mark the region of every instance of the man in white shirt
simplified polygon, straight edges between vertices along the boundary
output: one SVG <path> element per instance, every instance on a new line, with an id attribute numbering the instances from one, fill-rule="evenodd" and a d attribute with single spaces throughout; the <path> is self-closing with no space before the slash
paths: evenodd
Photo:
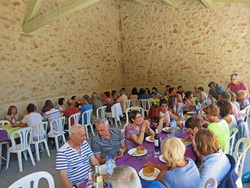
<path id="1" fill-rule="evenodd" d="M 124 104 L 127 99 L 128 101 L 128 98 L 125 94 L 125 90 L 123 87 L 120 91 L 120 96 L 117 100 L 117 102 L 120 102 L 122 110 L 123 112 L 124 110 Z"/>

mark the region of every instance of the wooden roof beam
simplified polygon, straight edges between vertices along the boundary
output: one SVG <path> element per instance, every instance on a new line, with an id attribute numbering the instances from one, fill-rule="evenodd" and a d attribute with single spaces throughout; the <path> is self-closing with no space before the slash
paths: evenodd
<path id="1" fill-rule="evenodd" d="M 176 1 L 174 0 L 163 0 L 161 1 L 168 5 L 173 6 L 177 5 L 176 4 Z"/>
<path id="2" fill-rule="evenodd" d="M 213 8 L 214 6 L 214 1 L 212 0 L 201 0 L 204 5 L 208 8 Z"/>
<path id="3" fill-rule="evenodd" d="M 133 0 L 134 2 L 142 4 L 143 2 L 144 4 L 144 0 Z"/>
<path id="4" fill-rule="evenodd" d="M 76 12 L 77 11 L 89 6 L 99 1 L 100 0 L 66 0 L 65 2 L 61 4 L 57 7 L 51 11 L 48 12 L 42 15 L 36 17 L 30 20 L 22 25 L 22 29 L 24 33 L 29 33 L 38 29 L 39 28 L 49 24 L 53 22 L 69 15 Z"/>
<path id="5" fill-rule="evenodd" d="M 37 14 L 41 5 L 43 1 L 44 0 L 33 0 L 30 8 L 28 11 L 28 13 L 25 19 L 24 23 L 28 22 L 29 21 L 34 18 Z"/>

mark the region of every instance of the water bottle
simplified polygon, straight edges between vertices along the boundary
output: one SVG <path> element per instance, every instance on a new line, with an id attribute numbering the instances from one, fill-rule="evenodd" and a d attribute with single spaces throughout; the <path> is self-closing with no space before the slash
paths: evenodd
<path id="1" fill-rule="evenodd" d="M 175 119 L 173 118 L 171 121 L 171 135 L 172 137 L 176 137 L 177 135 L 177 127 Z"/>
<path id="2" fill-rule="evenodd" d="M 196 112 L 198 115 L 201 108 L 201 104 L 198 102 L 196 106 Z"/>
<path id="3" fill-rule="evenodd" d="M 185 126 L 185 119 L 183 114 L 181 115 L 180 126 L 180 127 L 182 131 Z"/>
<path id="4" fill-rule="evenodd" d="M 105 164 L 106 165 L 107 179 L 108 188 L 111 188 L 111 178 L 113 171 L 114 168 L 116 167 L 115 162 L 111 157 L 112 156 L 108 156 L 108 159 Z"/>
<path id="5" fill-rule="evenodd" d="M 154 157 L 157 158 L 159 157 L 160 151 L 160 145 L 161 143 L 160 138 L 158 134 L 158 130 L 156 127 L 154 140 L 155 148 Z"/>

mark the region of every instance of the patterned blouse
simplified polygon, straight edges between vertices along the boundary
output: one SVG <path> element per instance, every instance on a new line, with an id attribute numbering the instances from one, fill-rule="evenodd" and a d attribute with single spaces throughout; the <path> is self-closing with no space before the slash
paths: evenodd
<path id="1" fill-rule="evenodd" d="M 127 148 L 130 149 L 134 148 L 138 146 L 138 144 L 137 144 L 132 141 L 130 137 L 134 134 L 138 137 L 139 137 L 140 131 L 138 133 L 138 131 L 131 125 L 133 124 L 128 124 L 125 129 L 125 141 L 127 145 Z M 141 130 L 142 125 L 140 123 L 139 127 L 139 131 L 140 130 Z"/>

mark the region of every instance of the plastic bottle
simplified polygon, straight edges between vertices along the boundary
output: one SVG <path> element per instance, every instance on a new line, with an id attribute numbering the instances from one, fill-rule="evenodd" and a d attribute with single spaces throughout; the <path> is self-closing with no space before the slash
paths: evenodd
<path id="1" fill-rule="evenodd" d="M 107 179 L 108 188 L 112 187 L 111 186 L 111 178 L 113 171 L 114 168 L 116 167 L 115 162 L 111 157 L 112 156 L 108 156 L 108 159 L 105 164 L 106 165 Z"/>
<path id="2" fill-rule="evenodd" d="M 185 119 L 183 114 L 181 115 L 180 126 L 180 127 L 182 131 L 185 125 Z"/>
<path id="3" fill-rule="evenodd" d="M 154 140 L 155 148 L 154 157 L 157 158 L 159 157 L 160 151 L 160 145 L 161 143 L 160 138 L 158 134 L 158 129 L 155 130 L 155 135 Z"/>
<path id="4" fill-rule="evenodd" d="M 198 114 L 199 113 L 201 108 L 201 104 L 198 102 L 196 106 L 196 113 Z"/>
<path id="5" fill-rule="evenodd" d="M 172 137 L 176 137 L 177 135 L 177 127 L 175 119 L 173 118 L 171 121 L 171 135 Z"/>

